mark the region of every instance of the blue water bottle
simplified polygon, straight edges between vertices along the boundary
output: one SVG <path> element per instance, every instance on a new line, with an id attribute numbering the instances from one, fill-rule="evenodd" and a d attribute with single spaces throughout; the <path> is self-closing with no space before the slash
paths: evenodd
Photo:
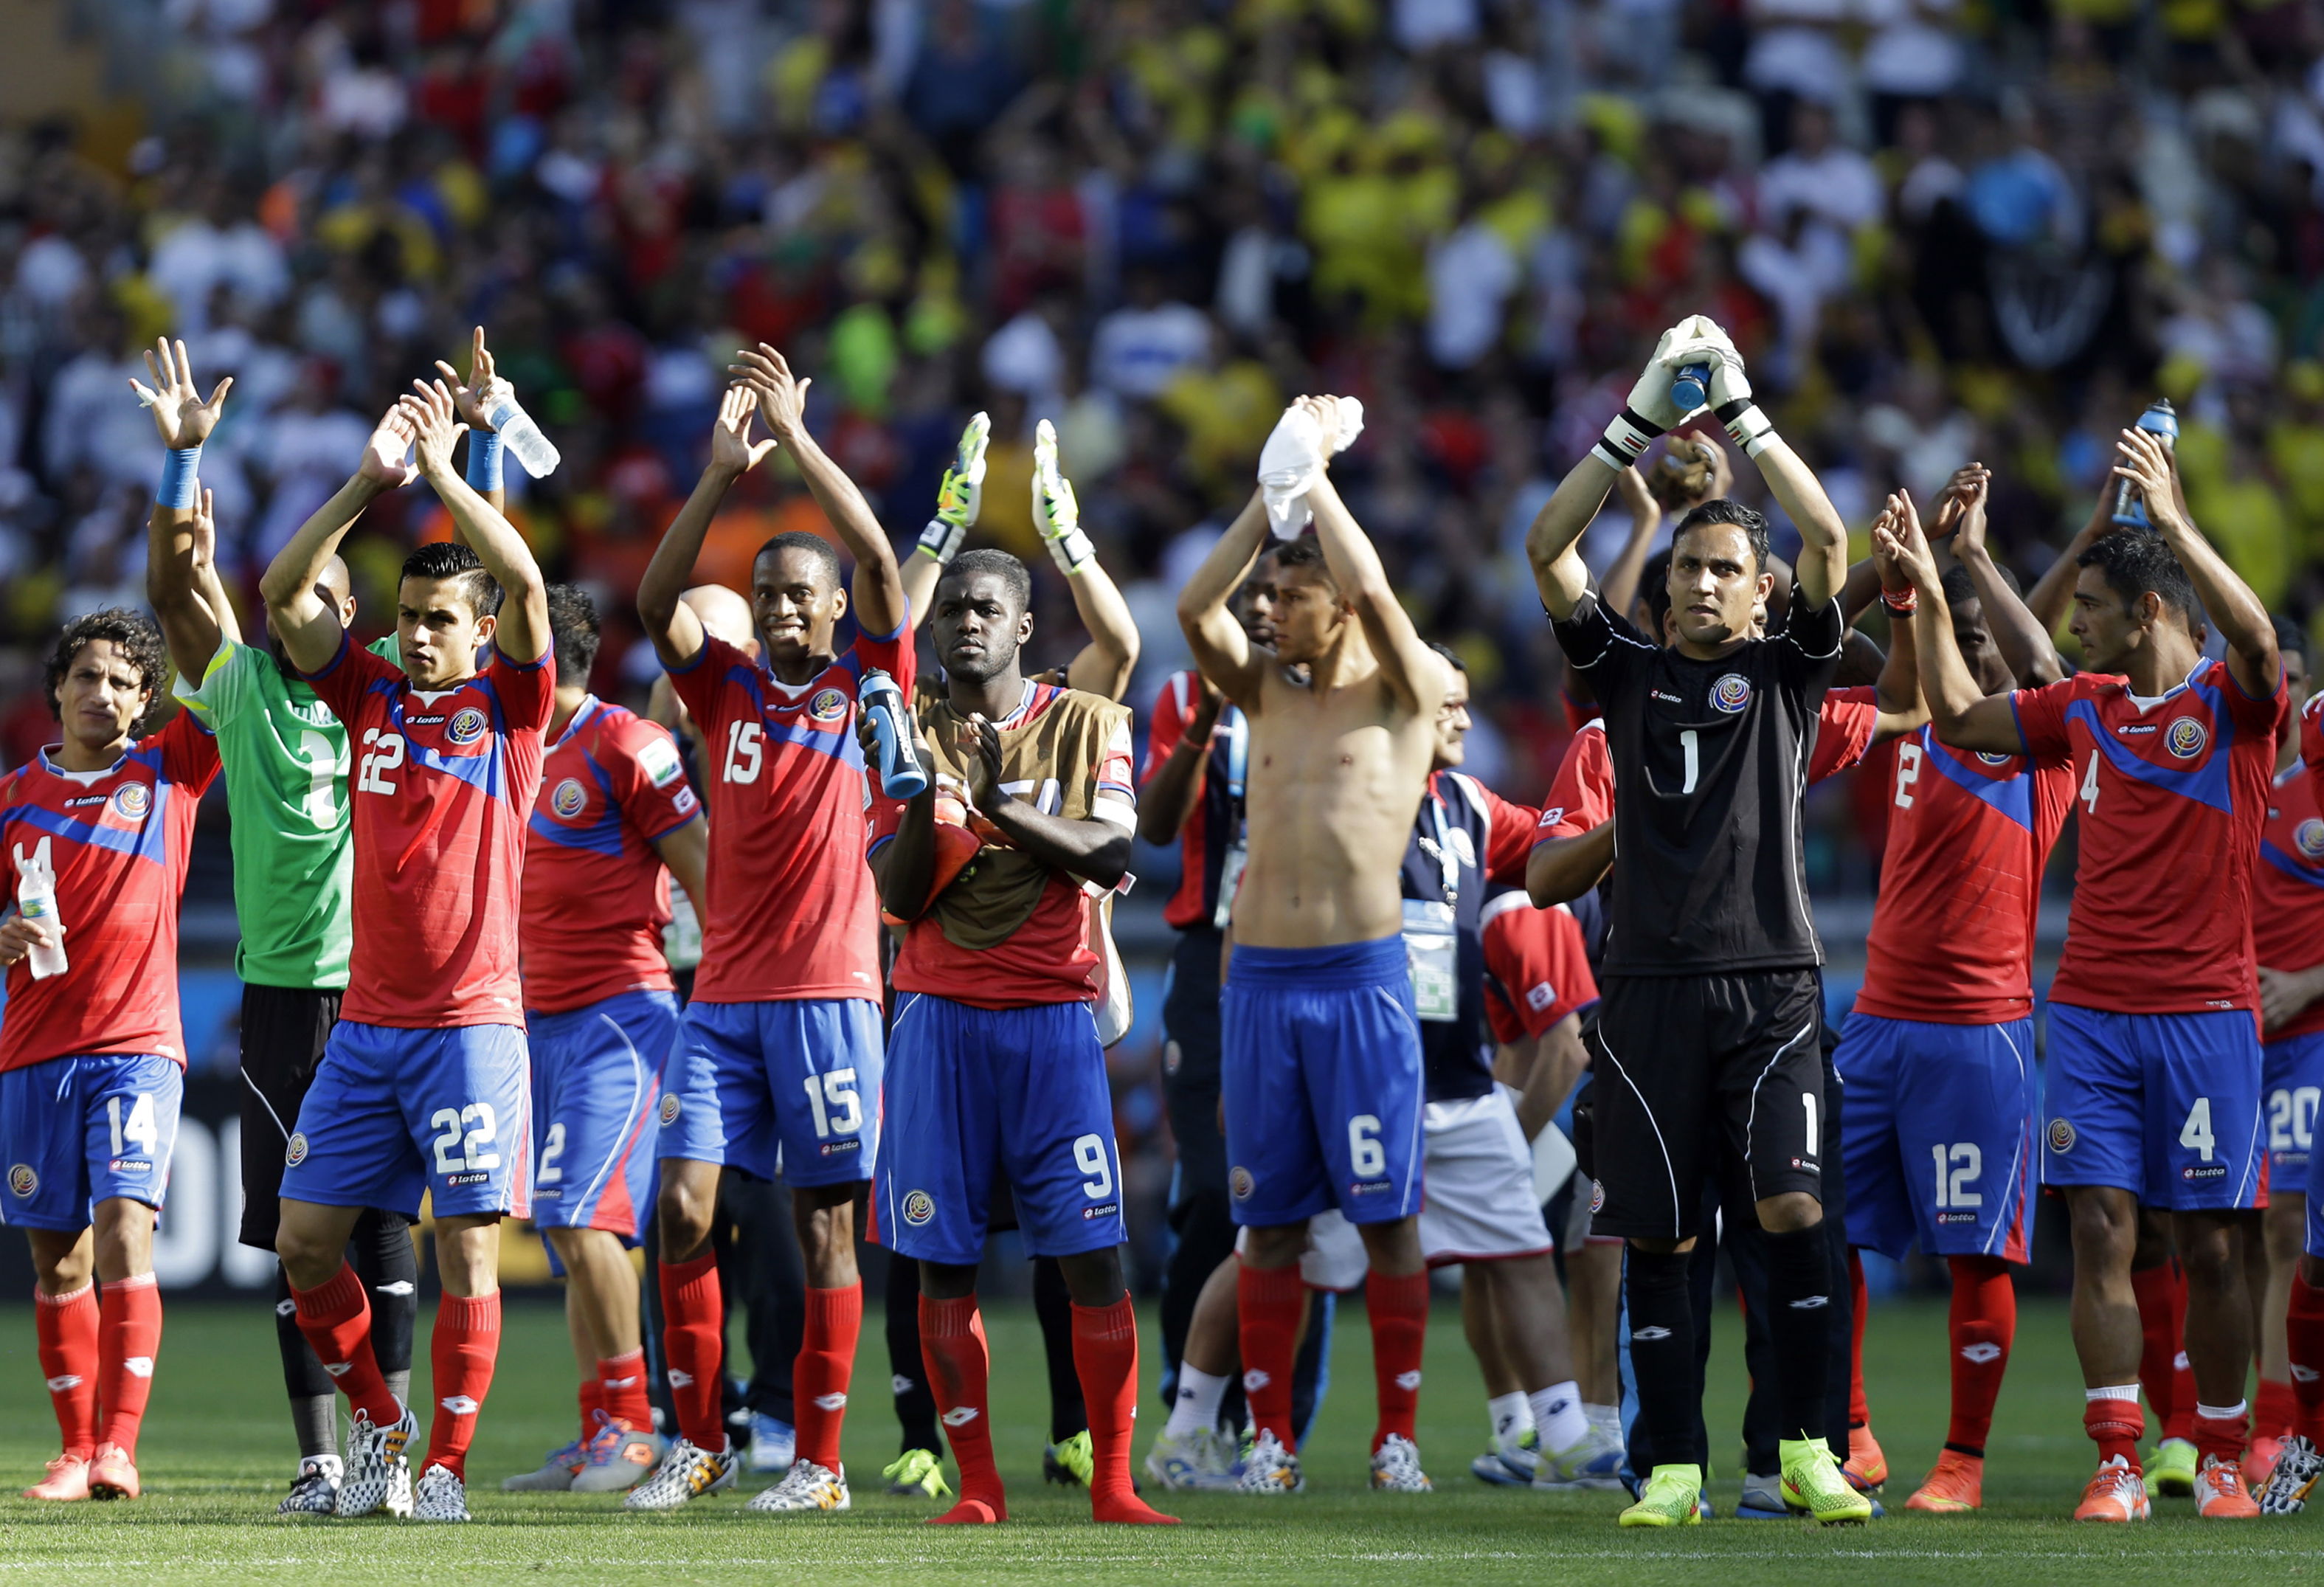
<path id="1" fill-rule="evenodd" d="M 1709 364 L 1697 363 L 1681 365 L 1671 387 L 1671 400 L 1682 415 L 1690 414 L 1705 403 L 1711 371 Z"/>
<path id="2" fill-rule="evenodd" d="M 858 690 L 858 706 L 872 723 L 878 743 L 880 769 L 883 791 L 890 798 L 914 798 L 929 787 L 929 776 L 918 759 L 904 719 L 907 704 L 899 687 L 885 670 L 866 669 Z"/>
<path id="3" fill-rule="evenodd" d="M 2179 428 L 2174 408 L 2167 399 L 2158 399 L 2144 411 L 2135 427 L 2156 438 L 2167 451 L 2174 452 Z M 2152 529 L 2140 490 L 2128 480 L 2118 481 L 2116 500 L 2110 520 L 2117 527 L 2134 529 Z"/>

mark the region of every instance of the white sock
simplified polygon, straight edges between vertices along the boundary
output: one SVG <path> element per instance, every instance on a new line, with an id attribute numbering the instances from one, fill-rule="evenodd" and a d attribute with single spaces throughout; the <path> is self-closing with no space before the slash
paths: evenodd
<path id="1" fill-rule="evenodd" d="M 1487 1407 L 1492 1435 L 1497 1444 L 1512 1448 L 1517 1445 L 1526 1432 L 1534 1426 L 1534 1419 L 1526 1394 L 1512 1392 L 1489 1398 Z"/>
<path id="2" fill-rule="evenodd" d="M 2209 1420 L 2226 1420 L 2239 1419 L 2246 1416 L 2248 1409 L 2248 1400 L 2240 1399 L 2231 1407 L 2215 1407 L 2198 1403 L 2195 1411 L 2196 1418 Z"/>
<path id="3" fill-rule="evenodd" d="M 2126 1400 L 2135 1404 L 2138 1402 L 2141 1391 L 2138 1383 L 2121 1386 L 2086 1389 L 2086 1402 L 2094 1402 L 2103 1399 L 2114 1399 Z"/>
<path id="4" fill-rule="evenodd" d="M 1213 1375 L 1181 1361 L 1178 1374 L 1176 1396 L 1166 1428 L 1166 1436 L 1181 1437 L 1216 1428 L 1221 1405 L 1231 1379 L 1226 1375 Z"/>
<path id="5" fill-rule="evenodd" d="M 1528 1394 L 1533 1420 L 1538 1432 L 1540 1450 L 1545 1456 L 1572 1448 L 1589 1435 L 1591 1424 L 1583 1407 L 1577 1382 L 1569 1380 Z"/>

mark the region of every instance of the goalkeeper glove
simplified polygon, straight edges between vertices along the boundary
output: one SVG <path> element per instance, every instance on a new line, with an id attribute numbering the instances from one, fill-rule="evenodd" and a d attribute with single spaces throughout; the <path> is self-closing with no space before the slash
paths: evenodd
<path id="1" fill-rule="evenodd" d="M 1042 420 L 1037 428 L 1032 488 L 1033 514 L 1043 540 L 1061 571 L 1071 577 L 1094 560 L 1093 547 L 1078 523 L 1078 505 L 1072 485 L 1059 471 L 1056 433 L 1049 420 Z"/>
<path id="2" fill-rule="evenodd" d="M 963 545 L 967 530 L 974 524 L 979 515 L 990 429 L 989 415 L 980 411 L 973 415 L 961 436 L 954 459 L 941 478 L 936 515 L 929 521 L 919 538 L 918 549 L 933 558 L 940 566 L 947 566 Z"/>

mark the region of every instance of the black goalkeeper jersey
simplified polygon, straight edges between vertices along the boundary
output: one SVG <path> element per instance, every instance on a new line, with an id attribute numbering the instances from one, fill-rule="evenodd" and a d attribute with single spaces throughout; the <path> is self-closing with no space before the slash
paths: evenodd
<path id="1" fill-rule="evenodd" d="M 1609 976 L 1673 976 L 1815 966 L 1822 961 L 1804 886 L 1801 807 L 1819 709 L 1839 660 L 1845 626 L 1837 599 L 1812 610 L 1795 600 L 1786 629 L 1775 638 L 1751 641 L 1717 660 L 1698 660 L 1651 642 L 1591 593 L 1554 631 L 1568 660 L 1586 675 L 1602 712 L 1615 780 L 1615 861 L 1603 969 Z"/>

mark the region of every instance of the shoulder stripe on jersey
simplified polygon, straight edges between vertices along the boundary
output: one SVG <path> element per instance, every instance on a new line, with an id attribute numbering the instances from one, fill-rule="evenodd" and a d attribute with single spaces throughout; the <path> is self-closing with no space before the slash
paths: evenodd
<path id="1" fill-rule="evenodd" d="M 2324 872 L 2302 864 L 2271 841 L 2263 839 L 2260 847 L 2261 857 L 2276 869 L 2310 887 L 2324 890 Z"/>
<path id="2" fill-rule="evenodd" d="M 1918 734 L 1926 752 L 1924 757 L 1950 782 L 2030 832 L 2034 829 L 2030 778 L 2022 761 L 2015 774 L 2006 778 L 1987 778 L 1969 767 L 1961 757 L 1968 752 L 1946 746 L 1936 740 L 1932 727 L 1924 726 Z"/>
<path id="3" fill-rule="evenodd" d="M 164 782 L 152 785 L 153 807 L 138 830 L 112 827 L 36 806 L 18 806 L 0 810 L 0 826 L 17 820 L 40 831 L 74 842 L 158 863 L 165 859 L 168 801 L 173 790 L 171 784 Z M 101 811 L 110 806 L 109 802 L 91 808 Z"/>
<path id="4" fill-rule="evenodd" d="M 2232 815 L 2233 802 L 2229 771 L 2235 729 L 2223 702 L 2210 686 L 2198 685 L 2191 689 L 2211 708 L 2210 742 L 2201 762 L 2183 771 L 2145 761 L 2121 743 L 2107 727 L 2092 701 L 2079 698 L 2068 704 L 2066 718 L 2081 721 L 2114 770 L 2122 775 Z"/>
<path id="5" fill-rule="evenodd" d="M 429 770 L 456 778 L 493 798 L 502 795 L 501 752 L 497 743 L 487 755 L 448 757 L 431 747 L 410 741 L 407 734 L 406 742 L 412 763 Z"/>
<path id="6" fill-rule="evenodd" d="M 1521 889 L 1508 889 L 1494 893 L 1487 899 L 1480 910 L 1480 928 L 1504 914 L 1515 909 L 1533 908 L 1529 896 Z"/>

